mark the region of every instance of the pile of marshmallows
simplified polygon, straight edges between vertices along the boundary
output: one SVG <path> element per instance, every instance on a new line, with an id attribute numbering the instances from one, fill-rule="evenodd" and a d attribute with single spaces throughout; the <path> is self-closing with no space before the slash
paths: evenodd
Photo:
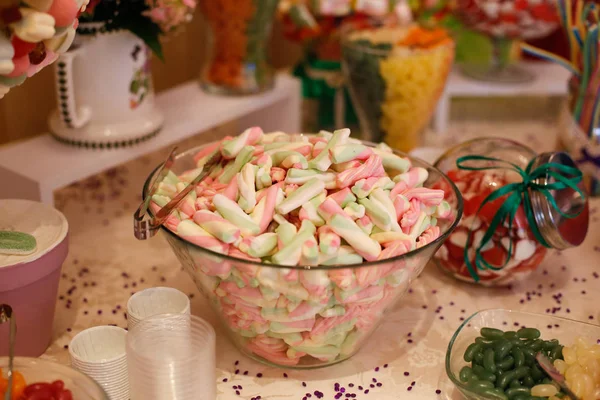
<path id="1" fill-rule="evenodd" d="M 204 289 L 218 300 L 221 312 L 230 328 L 242 336 L 248 351 L 281 365 L 296 365 L 304 355 L 326 362 L 352 354 L 360 338 L 366 336 L 375 325 L 384 309 L 409 285 L 406 264 L 393 263 L 362 267 L 357 264 L 399 256 L 428 244 L 441 236 L 436 219 L 449 218 L 453 212 L 442 191 L 421 187 L 428 177 L 427 169 L 412 166 L 409 160 L 396 155 L 384 144 L 371 148 L 350 137 L 350 130 L 346 129 L 314 135 L 290 135 L 279 132 L 266 134 L 254 126 L 235 138 L 229 137 L 205 147 L 195 157 L 198 168 L 177 176 L 171 172 L 159 184 L 151 205 L 155 212 L 165 205 L 196 177 L 205 163 L 217 152 L 221 153 L 223 160 L 184 200 L 165 222 L 166 227 L 185 240 L 217 253 L 262 264 L 199 261 Z M 269 268 L 269 263 L 284 266 L 354 265 L 350 268 L 327 269 Z"/>

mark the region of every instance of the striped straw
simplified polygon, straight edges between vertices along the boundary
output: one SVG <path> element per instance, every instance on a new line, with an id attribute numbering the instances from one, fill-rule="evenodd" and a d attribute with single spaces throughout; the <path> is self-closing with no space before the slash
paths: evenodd
<path id="1" fill-rule="evenodd" d="M 521 46 L 522 50 L 529 54 L 533 55 L 537 57 L 545 60 L 554 62 L 562 66 L 568 70 L 575 75 L 579 77 L 581 73 L 580 74 L 579 68 L 568 60 L 564 58 L 547 51 L 538 48 L 530 45 L 526 43 L 522 43 Z"/>

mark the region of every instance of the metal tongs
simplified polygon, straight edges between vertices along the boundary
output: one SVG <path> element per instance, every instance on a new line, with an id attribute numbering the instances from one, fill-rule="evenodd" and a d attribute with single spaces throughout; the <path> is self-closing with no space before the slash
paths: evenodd
<path id="1" fill-rule="evenodd" d="M 551 361 L 547 356 L 540 352 L 536 355 L 536 359 L 541 368 L 548 374 L 553 381 L 557 383 L 564 393 L 573 400 L 579 400 L 579 399 L 566 384 L 566 380 L 564 376 L 556 369 Z"/>
<path id="2" fill-rule="evenodd" d="M 212 172 L 213 167 L 220 162 L 222 157 L 219 151 L 215 152 L 204 165 L 202 170 L 190 184 L 174 198 L 157 212 L 155 216 L 151 216 L 148 212 L 152 196 L 155 194 L 159 184 L 166 177 L 175 161 L 175 153 L 178 147 L 175 147 L 160 168 L 155 179 L 150 188 L 145 198 L 134 214 L 134 234 L 137 239 L 142 240 L 146 240 L 154 236 L 173 210 L 175 210 L 187 195 L 204 179 Z"/>
<path id="3" fill-rule="evenodd" d="M 8 384 L 7 389 L 4 396 L 4 400 L 11 400 L 13 383 L 13 373 L 14 353 L 16 334 L 16 320 L 12 308 L 8 305 L 4 304 L 0 304 L 0 325 L 9 322 L 9 345 L 8 368 Z"/>

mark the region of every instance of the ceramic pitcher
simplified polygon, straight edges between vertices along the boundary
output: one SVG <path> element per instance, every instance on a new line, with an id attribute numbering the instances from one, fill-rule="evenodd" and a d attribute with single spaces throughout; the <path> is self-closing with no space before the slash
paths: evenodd
<path id="1" fill-rule="evenodd" d="M 128 31 L 120 30 L 107 32 L 101 24 L 81 24 L 76 41 L 72 49 L 62 55 L 55 65 L 56 83 L 56 91 L 59 108 L 51 116 L 49 121 L 51 132 L 58 140 L 83 147 L 103 148 L 122 147 L 138 143 L 155 135 L 162 126 L 163 116 L 156 108 L 150 66 L 150 52 L 143 41 Z"/>

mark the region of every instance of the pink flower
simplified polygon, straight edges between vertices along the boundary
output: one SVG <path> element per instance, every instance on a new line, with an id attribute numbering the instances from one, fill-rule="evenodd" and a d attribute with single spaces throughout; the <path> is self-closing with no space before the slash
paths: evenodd
<path id="1" fill-rule="evenodd" d="M 192 15 L 196 6 L 196 0 L 146 0 L 149 10 L 143 13 L 159 26 L 164 33 L 172 32 L 177 26 L 189 21 L 192 17 Z"/>

